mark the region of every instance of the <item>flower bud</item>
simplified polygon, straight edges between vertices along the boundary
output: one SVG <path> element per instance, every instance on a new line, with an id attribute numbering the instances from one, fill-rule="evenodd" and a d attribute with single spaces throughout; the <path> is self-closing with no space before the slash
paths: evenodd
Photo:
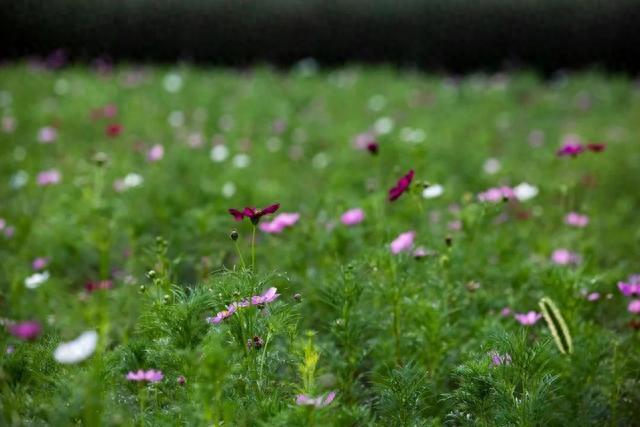
<path id="1" fill-rule="evenodd" d="M 183 385 L 186 383 L 186 380 L 184 376 L 183 375 L 179 375 L 177 379 L 177 383 L 182 386 Z"/>
<path id="2" fill-rule="evenodd" d="M 96 165 L 100 167 L 104 166 L 108 162 L 109 158 L 107 154 L 103 152 L 98 152 L 93 156 L 93 160 L 96 164 Z"/>
<path id="3" fill-rule="evenodd" d="M 139 288 L 139 290 L 142 294 L 143 293 L 147 290 L 146 289 L 145 285 L 141 285 Z"/>
<path id="4" fill-rule="evenodd" d="M 237 241 L 239 236 L 239 235 L 238 231 L 234 229 L 235 230 L 232 230 L 230 234 L 230 238 L 234 241 Z"/>
<path id="5" fill-rule="evenodd" d="M 152 280 L 156 277 L 156 273 L 155 270 L 149 270 L 147 273 L 147 278 L 151 279 Z"/>
<path id="6" fill-rule="evenodd" d="M 453 240 L 451 236 L 447 235 L 445 238 L 445 244 L 448 246 L 446 247 L 451 247 L 452 245 Z"/>
<path id="7" fill-rule="evenodd" d="M 298 302 L 298 303 L 302 301 L 302 295 L 299 293 L 297 293 L 293 295 L 293 299 L 297 302 Z"/>

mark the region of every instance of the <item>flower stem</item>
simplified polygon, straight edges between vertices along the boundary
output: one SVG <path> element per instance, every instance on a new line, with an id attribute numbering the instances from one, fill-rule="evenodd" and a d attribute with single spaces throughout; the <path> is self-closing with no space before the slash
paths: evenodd
<path id="1" fill-rule="evenodd" d="M 238 241 L 234 241 L 234 244 L 238 255 L 242 265 L 243 269 L 246 269 L 246 265 L 243 258 L 241 251 L 237 242 Z"/>
<path id="2" fill-rule="evenodd" d="M 256 229 L 256 225 L 253 225 L 252 236 L 252 245 L 251 243 L 252 250 L 251 248 L 252 254 L 252 271 L 255 272 L 255 243 Z"/>

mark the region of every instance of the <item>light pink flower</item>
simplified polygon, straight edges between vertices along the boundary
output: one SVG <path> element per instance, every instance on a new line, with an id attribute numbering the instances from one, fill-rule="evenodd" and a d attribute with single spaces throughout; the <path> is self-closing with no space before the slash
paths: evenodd
<path id="1" fill-rule="evenodd" d="M 509 307 L 504 307 L 500 312 L 501 316 L 506 317 L 510 316 L 512 312 L 511 308 Z"/>
<path id="2" fill-rule="evenodd" d="M 277 294 L 277 288 L 271 287 L 265 292 L 261 295 L 256 296 L 252 296 L 251 301 L 251 305 L 258 305 L 272 302 L 276 300 L 281 294 Z"/>
<path id="3" fill-rule="evenodd" d="M 426 248 L 422 246 L 418 246 L 413 252 L 413 257 L 416 258 L 423 258 L 433 253 Z"/>
<path id="4" fill-rule="evenodd" d="M 285 228 L 293 226 L 300 218 L 300 213 L 282 213 L 274 217 L 273 221 L 263 221 L 259 223 L 259 228 L 263 231 L 267 233 L 276 234 L 281 233 Z"/>
<path id="5" fill-rule="evenodd" d="M 57 132 L 56 128 L 48 126 L 46 127 L 40 128 L 39 132 L 38 133 L 38 141 L 43 144 L 47 144 L 55 142 L 57 138 Z"/>
<path id="6" fill-rule="evenodd" d="M 566 215 L 564 220 L 567 225 L 569 225 L 582 228 L 583 227 L 584 227 L 588 224 L 589 220 L 588 216 L 580 214 L 575 212 L 571 212 Z"/>
<path id="7" fill-rule="evenodd" d="M 631 313 L 636 314 L 640 314 L 640 299 L 634 299 L 636 300 L 632 300 L 628 305 L 627 310 Z"/>
<path id="8" fill-rule="evenodd" d="M 360 223 L 364 220 L 365 216 L 364 211 L 360 208 L 354 208 L 348 210 L 342 214 L 341 219 L 342 224 L 349 226 L 356 225 Z"/>
<path id="9" fill-rule="evenodd" d="M 367 150 L 370 145 L 376 143 L 375 135 L 371 133 L 366 132 L 358 134 L 354 139 L 353 142 L 354 147 L 361 150 Z"/>
<path id="10" fill-rule="evenodd" d="M 596 292 L 591 292 L 593 293 L 589 293 L 586 298 L 587 298 L 588 301 L 593 302 L 599 300 L 601 296 L 600 293 Z"/>
<path id="11" fill-rule="evenodd" d="M 159 144 L 156 144 L 151 147 L 147 153 L 147 160 L 150 162 L 154 162 L 158 161 L 162 159 L 164 155 L 164 149 L 163 145 Z"/>
<path id="12" fill-rule="evenodd" d="M 60 182 L 62 177 L 59 171 L 55 169 L 43 171 L 37 175 L 37 184 L 41 186 L 45 186 L 57 184 Z"/>
<path id="13" fill-rule="evenodd" d="M 409 232 L 402 233 L 394 240 L 391 242 L 390 247 L 392 254 L 398 254 L 402 252 L 407 251 L 413 246 L 415 235 L 415 231 L 407 231 Z"/>
<path id="14" fill-rule="evenodd" d="M 158 382 L 163 379 L 163 375 L 161 371 L 152 369 L 148 371 L 140 370 L 136 372 L 131 371 L 126 375 L 126 379 L 130 381 L 136 381 L 138 382 L 142 381 L 153 382 Z"/>
<path id="15" fill-rule="evenodd" d="M 6 238 L 12 238 L 15 233 L 15 228 L 12 226 L 7 226 L 4 230 L 4 234 Z"/>
<path id="16" fill-rule="evenodd" d="M 6 220 L 4 218 L 0 218 L 0 231 L 1 231 L 5 228 L 6 224 Z"/>
<path id="17" fill-rule="evenodd" d="M 507 186 L 498 187 L 490 188 L 484 192 L 479 193 L 477 197 L 479 201 L 488 202 L 498 202 L 507 199 L 511 199 L 515 198 L 515 194 L 512 188 Z"/>
<path id="18" fill-rule="evenodd" d="M 620 281 L 617 285 L 621 293 L 626 296 L 632 296 L 633 294 L 640 295 L 640 283 L 627 283 Z"/>
<path id="19" fill-rule="evenodd" d="M 16 119 L 10 116 L 4 116 L 2 119 L 2 129 L 4 133 L 13 133 L 16 127 Z"/>
<path id="20" fill-rule="evenodd" d="M 326 395 L 326 397 L 321 396 L 314 398 L 304 394 L 299 394 L 296 398 L 296 404 L 300 406 L 313 406 L 317 408 L 327 407 L 335 398 L 336 392 L 332 391 Z"/>
<path id="21" fill-rule="evenodd" d="M 581 259 L 579 255 L 570 251 L 566 249 L 561 248 L 553 251 L 551 258 L 552 262 L 558 265 L 575 265 L 580 263 Z"/>
<path id="22" fill-rule="evenodd" d="M 542 317 L 542 314 L 538 313 L 534 311 L 528 311 L 530 312 L 524 314 L 522 313 L 516 313 L 514 316 L 517 321 L 521 324 L 526 326 L 533 325 Z"/>
<path id="23" fill-rule="evenodd" d="M 233 315 L 237 309 L 237 305 L 235 304 L 231 304 L 226 308 L 228 309 L 217 313 L 215 317 L 209 317 L 205 320 L 210 323 L 214 324 L 218 324 L 224 320 L 225 319 Z"/>
<path id="24" fill-rule="evenodd" d="M 34 259 L 32 263 L 32 268 L 37 271 L 40 270 L 44 269 L 48 264 L 48 258 L 44 257 L 39 257 L 35 259 Z"/>

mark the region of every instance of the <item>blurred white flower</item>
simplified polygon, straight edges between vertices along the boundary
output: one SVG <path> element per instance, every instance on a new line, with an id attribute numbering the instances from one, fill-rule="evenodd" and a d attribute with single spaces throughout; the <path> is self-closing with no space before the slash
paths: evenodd
<path id="1" fill-rule="evenodd" d="M 144 178 L 140 175 L 136 173 L 130 173 L 125 176 L 125 177 L 123 181 L 124 184 L 127 189 L 129 188 L 133 188 L 139 186 L 144 182 Z"/>
<path id="2" fill-rule="evenodd" d="M 215 162 L 221 162 L 227 159 L 229 155 L 229 149 L 225 146 L 227 145 L 220 144 L 213 147 L 210 152 L 210 158 Z"/>
<path id="3" fill-rule="evenodd" d="M 55 82 L 54 87 L 54 92 L 58 95 L 64 95 L 68 93 L 69 91 L 70 85 L 68 81 L 66 79 L 60 78 Z"/>
<path id="4" fill-rule="evenodd" d="M 377 111 L 376 112 L 380 111 L 385 107 L 386 103 L 386 98 L 382 95 L 378 94 L 371 97 L 368 102 L 368 108 L 373 111 Z"/>
<path id="5" fill-rule="evenodd" d="M 327 167 L 329 163 L 329 158 L 326 153 L 320 152 L 315 155 L 312 160 L 312 166 L 316 169 L 323 169 Z"/>
<path id="6" fill-rule="evenodd" d="M 501 168 L 501 163 L 498 159 L 494 158 L 489 158 L 484 162 L 483 167 L 484 172 L 490 175 L 496 174 Z"/>
<path id="7" fill-rule="evenodd" d="M 163 85 L 166 91 L 172 93 L 176 93 L 180 91 L 183 85 L 183 81 L 182 77 L 178 74 L 174 73 L 170 73 L 165 76 L 163 80 Z"/>
<path id="8" fill-rule="evenodd" d="M 250 157 L 246 154 L 236 154 L 233 159 L 233 163 L 234 167 L 239 168 L 245 168 L 249 166 L 250 162 Z"/>
<path id="9" fill-rule="evenodd" d="M 277 137 L 271 137 L 266 141 L 267 149 L 271 152 L 276 152 L 280 150 L 282 146 L 282 140 Z"/>
<path id="10" fill-rule="evenodd" d="M 400 139 L 404 141 L 416 144 L 424 141 L 425 137 L 426 137 L 425 132 L 421 129 L 416 128 L 416 129 L 408 127 L 403 127 L 400 132 Z"/>
<path id="11" fill-rule="evenodd" d="M 35 289 L 41 286 L 45 282 L 49 279 L 50 275 L 49 275 L 48 271 L 44 271 L 40 273 L 35 273 L 29 276 L 25 280 L 25 286 L 29 289 Z"/>
<path id="12" fill-rule="evenodd" d="M 20 170 L 13 175 L 10 180 L 10 187 L 13 189 L 19 189 L 25 186 L 28 181 L 29 177 L 28 173 L 24 170 Z"/>
<path id="13" fill-rule="evenodd" d="M 93 354 L 97 345 L 98 335 L 96 331 L 86 331 L 77 338 L 71 341 L 59 345 L 54 352 L 54 359 L 60 363 L 67 364 L 72 364 L 80 362 L 86 359 Z"/>
<path id="14" fill-rule="evenodd" d="M 422 193 L 422 196 L 427 199 L 436 198 L 442 195 L 444 191 L 444 187 L 438 184 L 433 184 L 424 189 Z"/>
<path id="15" fill-rule="evenodd" d="M 227 198 L 231 198 L 236 192 L 236 187 L 234 183 L 232 182 L 227 182 L 223 185 L 222 190 L 222 195 Z"/>
<path id="16" fill-rule="evenodd" d="M 168 121 L 169 125 L 175 128 L 183 126 L 185 120 L 184 113 L 181 111 L 173 111 L 169 114 L 168 119 Z"/>
<path id="17" fill-rule="evenodd" d="M 392 119 L 388 117 L 382 117 L 375 121 L 374 128 L 376 132 L 376 133 L 381 135 L 390 133 L 393 129 L 394 127 L 394 123 Z"/>
<path id="18" fill-rule="evenodd" d="M 525 201 L 529 200 L 533 198 L 537 195 L 539 191 L 537 187 L 531 185 L 525 182 L 524 182 L 513 188 L 513 191 L 517 199 L 521 201 Z"/>

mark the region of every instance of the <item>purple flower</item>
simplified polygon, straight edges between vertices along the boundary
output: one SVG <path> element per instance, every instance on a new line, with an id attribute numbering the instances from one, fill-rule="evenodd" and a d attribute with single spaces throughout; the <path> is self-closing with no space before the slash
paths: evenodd
<path id="1" fill-rule="evenodd" d="M 147 160 L 150 162 L 154 162 L 158 161 L 162 159 L 164 155 L 164 147 L 160 144 L 156 144 L 151 147 L 147 153 Z"/>
<path id="2" fill-rule="evenodd" d="M 514 316 L 517 321 L 521 324 L 526 326 L 533 325 L 542 317 L 542 314 L 538 313 L 534 311 L 529 311 L 528 313 L 524 314 L 520 313 L 516 313 Z"/>
<path id="3" fill-rule="evenodd" d="M 388 193 L 389 195 L 388 197 L 389 201 L 394 201 L 398 199 L 409 187 L 413 179 L 414 175 L 414 170 L 410 170 L 406 175 L 400 178 L 395 186 L 390 189 Z"/>
<path id="4" fill-rule="evenodd" d="M 300 406 L 312 406 L 316 408 L 320 408 L 328 406 L 335 398 L 336 392 L 332 391 L 325 396 L 327 397 L 321 396 L 314 398 L 309 396 L 305 394 L 299 394 L 296 398 L 296 404 Z"/>
<path id="5" fill-rule="evenodd" d="M 573 212 L 569 212 L 565 217 L 564 222 L 568 225 L 569 225 L 582 228 L 583 227 L 584 227 L 588 224 L 589 220 L 588 216 L 579 214 L 580 213 Z"/>
<path id="6" fill-rule="evenodd" d="M 147 371 L 139 370 L 136 372 L 131 371 L 126 375 L 126 379 L 130 381 L 135 381 L 139 382 L 143 381 L 150 382 L 158 382 L 163 379 L 163 375 L 161 371 L 152 369 Z"/>
<path id="7" fill-rule="evenodd" d="M 512 360 L 511 356 L 507 353 L 503 354 L 505 355 L 500 355 L 499 353 L 495 351 L 491 351 L 489 354 L 491 358 L 491 362 L 494 366 L 507 365 L 511 364 Z"/>
<path id="8" fill-rule="evenodd" d="M 246 207 L 241 211 L 232 208 L 227 211 L 233 216 L 236 221 L 241 221 L 245 217 L 249 218 L 254 225 L 258 224 L 261 217 L 265 215 L 275 213 L 279 208 L 281 204 L 273 204 L 262 209 L 258 209 L 250 207 Z"/>
<path id="9" fill-rule="evenodd" d="M 634 299 L 636 300 L 632 300 L 628 305 L 627 310 L 631 313 L 636 314 L 640 314 L 640 299 Z"/>
<path id="10" fill-rule="evenodd" d="M 266 292 L 261 295 L 253 296 L 251 298 L 251 305 L 259 305 L 272 302 L 276 300 L 281 294 L 277 294 L 277 288 L 271 286 Z"/>
<path id="11" fill-rule="evenodd" d="M 390 247 L 392 254 L 398 254 L 402 252 L 407 251 L 413 246 L 415 235 L 415 231 L 407 231 L 409 232 L 402 233 L 394 240 L 391 242 Z"/>
<path id="12" fill-rule="evenodd" d="M 343 224 L 349 226 L 356 225 L 362 222 L 365 218 L 365 214 L 363 210 L 359 208 L 355 208 L 348 210 L 342 214 L 340 219 Z"/>
<path id="13" fill-rule="evenodd" d="M 561 248 L 553 251 L 551 258 L 552 262 L 558 265 L 574 265 L 579 264 L 581 259 L 580 256 L 566 249 Z"/>
<path id="14" fill-rule="evenodd" d="M 48 265 L 48 258 L 44 257 L 39 257 L 35 259 L 34 259 L 32 263 L 32 266 L 33 270 L 37 271 L 42 270 Z"/>
<path id="15" fill-rule="evenodd" d="M 217 313 L 215 317 L 208 317 L 206 320 L 210 323 L 214 324 L 218 324 L 224 320 L 225 319 L 233 315 L 237 309 L 237 304 L 233 303 L 235 304 L 231 304 L 226 308 L 228 309 Z"/>
<path id="16" fill-rule="evenodd" d="M 28 341 L 32 341 L 36 339 L 40 334 L 42 330 L 40 323 L 36 321 L 25 321 L 23 322 L 15 323 L 8 326 L 8 331 L 13 335 L 18 338 L 22 340 Z"/>
<path id="17" fill-rule="evenodd" d="M 640 284 L 634 283 L 627 283 L 620 281 L 617 285 L 621 293 L 625 296 L 632 296 L 633 294 L 640 295 Z"/>
<path id="18" fill-rule="evenodd" d="M 43 144 L 47 144 L 55 142 L 57 138 L 57 132 L 56 128 L 47 126 L 49 127 L 44 127 L 39 130 L 38 135 L 38 141 Z"/>
<path id="19" fill-rule="evenodd" d="M 37 175 L 37 184 L 41 186 L 53 185 L 59 183 L 61 180 L 61 175 L 59 171 L 55 169 L 43 171 Z"/>
<path id="20" fill-rule="evenodd" d="M 293 226 L 297 222 L 300 217 L 300 213 L 281 213 L 275 217 L 272 221 L 268 222 L 261 222 L 258 227 L 263 231 L 267 233 L 276 234 L 281 233 L 285 228 Z"/>

